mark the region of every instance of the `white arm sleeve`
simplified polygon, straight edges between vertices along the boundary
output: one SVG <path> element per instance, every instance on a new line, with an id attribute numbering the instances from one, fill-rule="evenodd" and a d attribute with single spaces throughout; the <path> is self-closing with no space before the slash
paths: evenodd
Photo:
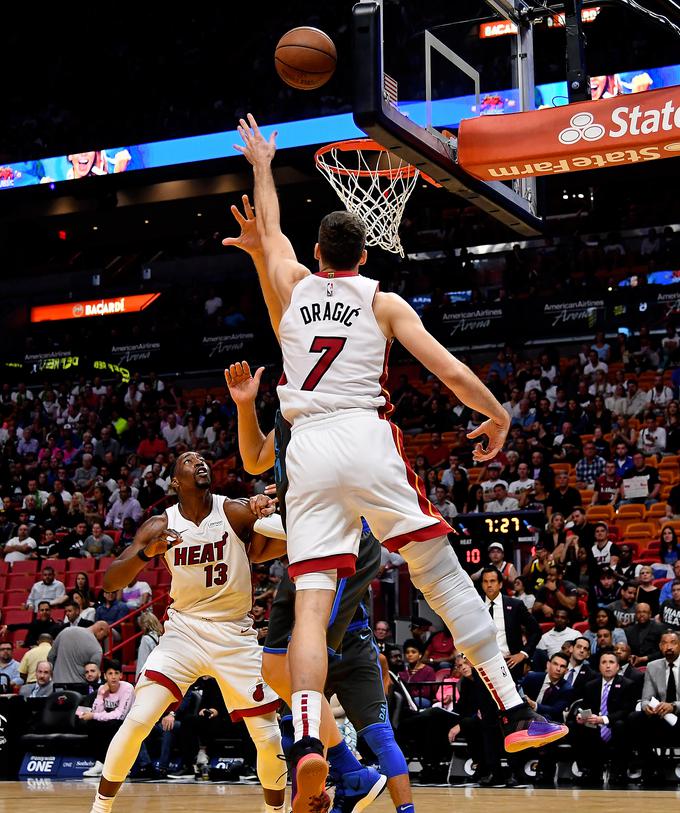
<path id="1" fill-rule="evenodd" d="M 254 531 L 267 537 L 286 540 L 286 533 L 283 527 L 280 515 L 275 513 L 267 517 L 257 519 L 254 524 L 253 529 Z"/>

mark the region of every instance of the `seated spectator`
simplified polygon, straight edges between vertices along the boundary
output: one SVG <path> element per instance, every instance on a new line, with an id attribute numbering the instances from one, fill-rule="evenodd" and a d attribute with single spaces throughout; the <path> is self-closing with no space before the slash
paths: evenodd
<path id="1" fill-rule="evenodd" d="M 503 582 L 503 588 L 505 592 L 509 593 L 513 590 L 515 580 L 518 575 L 515 567 L 513 563 L 505 560 L 505 549 L 502 543 L 498 542 L 491 542 L 487 548 L 488 558 L 487 565 L 495 567 L 500 572 Z M 484 570 L 484 566 L 471 575 L 472 581 L 477 581 L 482 577 Z"/>
<path id="2" fill-rule="evenodd" d="M 446 490 L 443 486 L 437 485 L 435 488 L 435 497 L 432 503 L 446 521 L 448 521 L 456 517 L 458 513 L 456 507 L 451 501 L 447 499 Z M 490 505 L 487 510 L 492 511 Z"/>
<path id="3" fill-rule="evenodd" d="M 642 695 L 642 710 L 631 715 L 629 722 L 630 742 L 634 745 L 642 765 L 642 784 L 656 786 L 664 781 L 659 772 L 659 761 L 655 749 L 660 747 L 680 748 L 680 728 L 677 723 L 671 726 L 665 718 L 669 714 L 680 715 L 680 705 L 678 701 L 677 688 L 680 682 L 678 668 L 680 664 L 680 638 L 677 632 L 665 632 L 659 642 L 660 653 L 661 657 L 648 664 L 645 674 Z"/>
<path id="4" fill-rule="evenodd" d="M 638 602 L 643 602 L 649 605 L 652 615 L 654 616 L 659 612 L 660 596 L 660 589 L 654 585 L 654 576 L 652 567 L 648 565 L 642 565 L 639 572 L 637 599 Z"/>
<path id="5" fill-rule="evenodd" d="M 620 497 L 622 479 L 616 472 L 616 464 L 612 461 L 605 462 L 604 473 L 597 478 L 594 487 L 594 492 L 591 505 L 615 505 Z"/>
<path id="6" fill-rule="evenodd" d="M 484 476 L 488 478 L 480 482 L 483 490 L 484 500 L 485 504 L 489 503 L 494 497 L 494 489 L 497 484 L 504 484 L 507 489 L 507 482 L 500 479 L 500 473 L 502 466 L 500 462 L 496 460 L 492 460 L 487 466 Z"/>
<path id="7" fill-rule="evenodd" d="M 112 537 L 105 533 L 101 522 L 95 521 L 92 525 L 92 529 L 90 534 L 85 541 L 85 550 L 89 555 L 97 558 L 103 555 L 109 555 L 113 547 L 114 543 Z"/>
<path id="8" fill-rule="evenodd" d="M 525 584 L 528 591 L 533 594 L 542 586 L 546 577 L 551 558 L 549 551 L 544 546 L 540 539 L 535 546 L 535 555 L 527 564 L 524 568 L 522 575 L 525 580 Z"/>
<path id="9" fill-rule="evenodd" d="M 58 558 L 58 550 L 59 542 L 54 529 L 47 527 L 44 531 L 42 538 L 38 540 L 38 546 L 36 550 L 37 558 L 41 561 L 47 559 L 53 559 Z M 46 524 L 49 524 L 49 519 Z"/>
<path id="10" fill-rule="evenodd" d="M 577 462 L 575 466 L 577 482 L 579 488 L 594 488 L 598 479 L 605 471 L 606 462 L 603 458 L 597 455 L 595 446 L 593 442 L 586 442 L 583 447 L 583 457 Z"/>
<path id="11" fill-rule="evenodd" d="M 64 603 L 65 618 L 63 624 L 63 631 L 67 629 L 76 627 L 87 628 L 93 626 L 93 621 L 87 618 L 81 617 L 82 605 L 82 601 L 78 604 L 72 597 Z"/>
<path id="12" fill-rule="evenodd" d="M 619 477 L 623 478 L 627 471 L 633 468 L 633 459 L 629 452 L 629 447 L 624 441 L 618 441 L 615 446 L 615 454 L 613 460 L 616 467 L 616 473 Z"/>
<path id="13" fill-rule="evenodd" d="M 35 674 L 35 682 L 27 683 L 20 687 L 19 694 L 25 698 L 37 698 L 49 696 L 53 691 L 52 664 L 48 661 L 42 660 L 36 663 Z"/>
<path id="14" fill-rule="evenodd" d="M 619 663 L 619 674 L 632 682 L 635 687 L 635 699 L 639 701 L 642 691 L 645 673 L 632 665 L 631 660 L 632 653 L 630 647 L 627 643 L 620 642 L 614 645 L 614 652 Z"/>
<path id="15" fill-rule="evenodd" d="M 12 688 L 22 685 L 23 681 L 20 676 L 19 662 L 16 661 L 13 656 L 13 650 L 14 644 L 10 641 L 0 641 L 0 693 L 9 693 Z"/>
<path id="16" fill-rule="evenodd" d="M 659 414 L 663 414 L 663 410 L 674 400 L 673 390 L 664 384 L 664 379 L 663 374 L 657 374 L 654 378 L 654 382 L 652 387 L 646 394 L 646 400 L 648 408 L 655 411 Z"/>
<path id="17" fill-rule="evenodd" d="M 567 641 L 572 641 L 579 637 L 579 633 L 569 625 L 569 612 L 565 609 L 560 608 L 555 610 L 553 617 L 554 623 L 553 628 L 542 635 L 537 645 L 536 650 L 546 652 L 548 660 L 551 660 L 553 655 L 561 652 L 563 644 Z"/>
<path id="18" fill-rule="evenodd" d="M 102 591 L 102 598 L 95 610 L 95 621 L 103 620 L 110 625 L 115 623 L 130 613 L 130 609 L 127 604 L 117 598 L 117 591 Z"/>
<path id="19" fill-rule="evenodd" d="M 134 540 L 135 534 L 136 536 L 137 525 L 131 517 L 126 517 L 123 521 L 123 527 L 117 542 L 115 543 L 110 555 L 115 556 L 119 556 Z"/>
<path id="20" fill-rule="evenodd" d="M 606 567 L 614 569 L 618 562 L 619 552 L 618 548 L 609 538 L 609 528 L 607 522 L 602 521 L 595 523 L 594 532 L 595 542 L 589 551 L 595 566 L 599 568 Z"/>
<path id="21" fill-rule="evenodd" d="M 550 517 L 546 530 L 541 532 L 540 538 L 545 548 L 557 559 L 562 557 L 564 551 L 563 547 L 566 541 L 565 520 L 564 515 L 559 512 L 554 512 Z"/>
<path id="22" fill-rule="evenodd" d="M 423 662 L 423 657 L 425 649 L 422 643 L 412 637 L 404 642 L 404 656 L 407 668 L 399 673 L 399 677 L 407 686 L 410 694 L 418 708 L 430 708 L 434 697 L 435 687 L 417 684 L 434 682 L 437 678 L 434 669 Z"/>
<path id="23" fill-rule="evenodd" d="M 36 683 L 36 675 L 38 664 L 43 661 L 47 660 L 53 645 L 53 639 L 51 635 L 47 633 L 42 633 L 38 636 L 37 645 L 28 650 L 24 655 L 19 665 L 20 676 L 25 685 Z"/>
<path id="24" fill-rule="evenodd" d="M 519 504 L 517 499 L 508 496 L 508 492 L 507 485 L 502 482 L 497 482 L 493 489 L 493 495 L 494 499 L 488 502 L 486 510 L 492 513 L 501 513 L 519 510 Z"/>
<path id="25" fill-rule="evenodd" d="M 522 679 L 521 684 L 527 703 L 533 710 L 554 722 L 563 722 L 563 713 L 569 705 L 574 693 L 571 686 L 566 686 L 564 678 L 569 664 L 569 658 L 560 651 L 556 651 L 549 658 L 546 672 L 530 672 Z"/>
<path id="26" fill-rule="evenodd" d="M 95 623 L 95 609 L 89 603 L 84 595 L 77 590 L 74 590 L 72 594 L 72 600 L 79 610 L 79 619 L 84 622 Z"/>
<path id="27" fill-rule="evenodd" d="M 121 530 L 123 527 L 123 521 L 130 517 L 135 523 L 139 523 L 143 514 L 142 508 L 139 502 L 131 496 L 130 487 L 125 485 L 119 489 L 118 499 L 114 503 L 107 515 L 105 523 L 106 527 Z"/>
<path id="28" fill-rule="evenodd" d="M 625 631 L 627 640 L 632 652 L 631 663 L 636 667 L 646 665 L 662 656 L 659 647 L 659 643 L 665 627 L 652 619 L 652 613 L 649 605 L 642 602 L 638 604 L 636 615 L 636 622 L 628 626 Z"/>
<path id="29" fill-rule="evenodd" d="M 582 443 L 579 435 L 574 429 L 574 425 L 571 421 L 581 421 L 580 415 L 582 411 L 577 406 L 576 400 L 570 399 L 569 404 L 572 411 L 567 411 L 568 420 L 564 420 L 562 426 L 562 432 L 555 436 L 553 446 L 553 457 L 555 461 L 567 462 L 575 464 L 581 456 L 582 448 Z"/>
<path id="30" fill-rule="evenodd" d="M 587 683 L 584 688 L 582 703 L 583 708 L 591 710 L 588 716 L 579 713 L 570 727 L 570 738 L 574 744 L 576 757 L 582 772 L 582 783 L 588 786 L 601 787 L 603 783 L 604 768 L 607 758 L 610 758 L 613 783 L 625 782 L 626 767 L 629 748 L 626 736 L 625 722 L 635 705 L 635 696 L 633 683 L 618 675 L 619 665 L 617 658 L 613 652 L 602 651 L 599 658 L 599 677 Z"/>
<path id="31" fill-rule="evenodd" d="M 612 645 L 619 643 L 627 643 L 626 635 L 623 629 L 617 627 L 617 621 L 613 611 L 607 607 L 600 607 L 595 612 L 591 613 L 588 619 L 588 629 L 584 632 L 583 637 L 589 642 L 591 654 L 598 652 L 598 631 L 605 629 L 611 632 Z"/>
<path id="32" fill-rule="evenodd" d="M 592 673 L 590 668 L 589 659 L 591 652 L 591 645 L 589 640 L 582 635 L 572 642 L 567 671 L 565 677 L 565 683 L 569 686 L 574 688 L 575 694 L 575 698 L 581 696 L 583 687 L 588 680 L 591 679 Z M 565 644 L 563 648 L 569 650 L 569 644 Z"/>
<path id="33" fill-rule="evenodd" d="M 634 552 L 632 547 L 624 542 L 619 547 L 619 555 L 617 564 L 615 568 L 615 572 L 621 581 L 628 581 L 638 579 L 642 565 L 636 564 L 633 560 Z"/>
<path id="34" fill-rule="evenodd" d="M 623 415 L 630 418 L 639 418 L 647 407 L 647 397 L 645 393 L 639 389 L 637 381 L 630 379 L 627 384 L 625 402 L 623 411 Z"/>
<path id="35" fill-rule="evenodd" d="M 464 513 L 482 513 L 486 510 L 485 507 L 483 486 L 479 483 L 477 483 L 470 486 L 465 506 L 465 509 Z"/>
<path id="36" fill-rule="evenodd" d="M 92 701 L 94 701 L 96 695 L 104 682 L 101 673 L 100 664 L 95 662 L 85 663 L 84 670 L 86 693 L 92 697 Z"/>
<path id="37" fill-rule="evenodd" d="M 86 492 L 97 477 L 98 471 L 93 462 L 93 454 L 84 453 L 82 457 L 82 465 L 76 469 L 74 477 L 74 482 L 79 492 Z"/>
<path id="38" fill-rule="evenodd" d="M 417 616 L 412 616 L 410 620 L 410 630 L 412 638 L 420 642 L 422 645 L 423 652 L 432 633 L 431 632 L 432 622 L 428 619 Z"/>
<path id="39" fill-rule="evenodd" d="M 35 646 L 38 642 L 40 635 L 47 632 L 52 638 L 56 638 L 62 628 L 62 624 L 54 620 L 51 615 L 51 605 L 49 601 L 45 600 L 41 600 L 38 604 L 36 617 L 29 626 L 24 641 L 24 646 L 29 647 Z"/>
<path id="40" fill-rule="evenodd" d="M 579 616 L 578 607 L 578 590 L 574 584 L 563 579 L 563 568 L 560 564 L 551 563 L 548 567 L 546 575 L 542 585 L 535 592 L 536 600 L 531 612 L 541 621 L 549 621 L 554 619 L 555 614 L 558 609 L 564 609 L 568 615 L 568 620 L 575 619 Z"/>
<path id="41" fill-rule="evenodd" d="M 657 426 L 655 415 L 649 412 L 645 417 L 645 422 L 643 427 L 638 436 L 638 447 L 645 457 L 655 456 L 660 458 L 666 451 L 667 439 L 665 427 L 661 426 Z"/>
<path id="42" fill-rule="evenodd" d="M 65 595 L 65 589 L 62 582 L 56 580 L 54 568 L 48 565 L 43 568 L 41 581 L 37 582 L 33 585 L 26 601 L 26 608 L 37 611 L 39 603 L 47 601 L 50 606 L 57 606 L 63 603 Z"/>
<path id="43" fill-rule="evenodd" d="M 659 557 L 662 562 L 668 565 L 673 565 L 680 557 L 680 548 L 675 530 L 672 526 L 668 525 L 663 527 L 661 532 Z"/>
<path id="44" fill-rule="evenodd" d="M 455 647 L 452 635 L 445 626 L 444 629 L 434 633 L 429 640 L 424 655 L 423 661 L 435 669 L 440 669 L 451 666 L 455 652 Z"/>
<path id="45" fill-rule="evenodd" d="M 28 560 L 37 548 L 37 543 L 35 539 L 29 535 L 29 526 L 25 523 L 21 523 L 17 529 L 17 535 L 11 538 L 6 542 L 3 550 L 4 554 L 4 562 L 9 563 Z"/>
<path id="46" fill-rule="evenodd" d="M 266 617 L 268 608 L 268 603 L 259 599 L 254 602 L 250 613 L 253 619 L 253 629 L 257 630 L 258 642 L 263 647 L 268 631 L 268 621 Z"/>
<path id="47" fill-rule="evenodd" d="M 79 571 L 76 575 L 76 577 L 74 589 L 69 591 L 69 596 L 71 599 L 76 592 L 81 595 L 85 602 L 85 606 L 94 606 L 96 599 L 95 593 L 90 587 L 89 577 L 87 573 L 83 571 Z"/>
<path id="48" fill-rule="evenodd" d="M 671 588 L 671 598 L 661 603 L 657 620 L 664 626 L 675 631 L 680 631 L 680 580 L 674 579 Z"/>
<path id="49" fill-rule="evenodd" d="M 531 610 L 536 600 L 535 596 L 526 592 L 525 582 L 523 576 L 518 576 L 514 579 L 513 586 L 514 587 L 513 596 L 524 603 L 528 610 Z"/>
<path id="50" fill-rule="evenodd" d="M 86 548 L 86 542 L 89 535 L 89 531 L 85 520 L 78 522 L 75 527 L 70 533 L 60 540 L 57 546 L 58 556 L 61 559 L 78 558 L 90 558 L 90 555 Z"/>
<path id="51" fill-rule="evenodd" d="M 649 508 L 659 499 L 661 484 L 657 469 L 646 464 L 643 453 L 638 451 L 633 454 L 633 467 L 627 470 L 623 477 L 621 488 L 622 499 L 621 504 L 643 504 Z"/>
<path id="52" fill-rule="evenodd" d="M 568 474 L 564 471 L 559 471 L 556 476 L 556 487 L 550 494 L 547 504 L 547 514 L 549 518 L 553 512 L 557 512 L 561 513 L 565 516 L 570 516 L 575 508 L 582 504 L 581 496 L 578 490 L 570 486 Z"/>
<path id="53" fill-rule="evenodd" d="M 509 483 L 508 492 L 509 497 L 517 499 L 520 508 L 525 508 L 533 494 L 534 488 L 534 480 L 529 477 L 529 465 L 521 461 L 517 467 L 518 478 Z"/>
<path id="54" fill-rule="evenodd" d="M 449 457 L 449 451 L 447 446 L 442 443 L 441 434 L 438 432 L 432 432 L 428 445 L 423 448 L 421 452 L 426 459 L 428 467 L 436 469 L 441 468 L 446 465 Z"/>
<path id="55" fill-rule="evenodd" d="M 128 682 L 121 680 L 122 674 L 118 661 L 109 661 L 105 666 L 105 684 L 99 688 L 91 710 L 79 713 L 80 719 L 88 724 L 87 730 L 90 746 L 90 751 L 96 758 L 95 765 L 82 775 L 89 777 L 101 776 L 107 749 L 130 709 L 134 700 L 134 686 Z"/>
<path id="56" fill-rule="evenodd" d="M 138 618 L 138 625 L 142 633 L 139 643 L 135 676 L 135 682 L 137 681 L 150 654 L 158 645 L 163 632 L 163 628 L 157 617 L 150 611 L 143 611 Z"/>
<path id="57" fill-rule="evenodd" d="M 150 602 L 152 597 L 152 593 L 150 585 L 146 582 L 135 578 L 129 585 L 121 590 L 121 600 L 125 603 L 129 610 L 136 609 Z"/>
<path id="58" fill-rule="evenodd" d="M 76 491 L 73 495 L 66 514 L 66 526 L 70 528 L 74 528 L 80 523 L 85 523 L 85 515 L 87 508 L 84 496 L 80 491 Z"/>
<path id="59" fill-rule="evenodd" d="M 109 628 L 105 621 L 99 621 L 88 627 L 73 626 L 63 629 L 56 639 L 48 657 L 54 668 L 54 680 L 56 684 L 82 683 L 84 679 L 84 670 L 87 663 L 101 661 L 102 653 L 101 642 L 106 639 L 109 633 Z"/>
<path id="60" fill-rule="evenodd" d="M 589 599 L 589 605 L 593 608 L 595 607 L 606 608 L 614 602 L 618 600 L 620 593 L 620 586 L 615 572 L 610 567 L 603 567 L 600 571 L 597 581 L 592 587 Z"/>
<path id="61" fill-rule="evenodd" d="M 666 519 L 680 519 L 680 482 L 671 488 L 667 501 L 666 508 Z"/>
<path id="62" fill-rule="evenodd" d="M 667 582 L 662 586 L 659 598 L 659 602 L 660 604 L 672 598 L 672 583 L 676 580 L 680 580 L 680 559 L 672 565 L 673 575 L 673 579 Z"/>
<path id="63" fill-rule="evenodd" d="M 379 651 L 381 654 L 385 654 L 388 649 L 393 646 L 391 630 L 388 621 L 379 621 L 375 623 L 373 630 L 374 638 Z"/>
<path id="64" fill-rule="evenodd" d="M 615 615 L 618 627 L 624 628 L 635 622 L 637 606 L 636 598 L 638 589 L 637 582 L 627 581 L 621 587 L 619 599 L 608 606 L 608 609 L 612 611 Z"/>
<path id="65" fill-rule="evenodd" d="M 143 510 L 145 511 L 153 505 L 161 500 L 165 497 L 165 490 L 157 483 L 157 479 L 152 469 L 148 470 L 143 477 L 143 483 L 138 492 L 137 498 Z"/>

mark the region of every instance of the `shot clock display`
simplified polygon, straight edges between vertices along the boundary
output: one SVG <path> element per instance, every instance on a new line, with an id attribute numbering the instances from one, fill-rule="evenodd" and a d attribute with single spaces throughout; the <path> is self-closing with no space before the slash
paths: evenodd
<path id="1" fill-rule="evenodd" d="M 491 513 L 459 514 L 450 523 L 455 532 L 449 536 L 463 568 L 468 572 L 475 572 L 488 563 L 487 550 L 490 542 L 500 542 L 504 547 L 506 560 L 515 562 L 515 553 L 519 551 L 521 546 L 532 546 L 537 540 L 539 530 L 545 525 L 545 515 L 538 511 L 519 511 L 510 513 Z"/>

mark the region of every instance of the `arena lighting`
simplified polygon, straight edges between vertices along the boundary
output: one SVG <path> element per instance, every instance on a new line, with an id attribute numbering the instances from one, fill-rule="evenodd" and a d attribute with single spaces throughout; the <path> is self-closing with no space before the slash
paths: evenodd
<path id="1" fill-rule="evenodd" d="M 138 295 L 126 296 L 32 307 L 30 318 L 31 323 L 47 321 L 100 317 L 143 311 L 159 297 L 161 293 L 149 293 Z"/>

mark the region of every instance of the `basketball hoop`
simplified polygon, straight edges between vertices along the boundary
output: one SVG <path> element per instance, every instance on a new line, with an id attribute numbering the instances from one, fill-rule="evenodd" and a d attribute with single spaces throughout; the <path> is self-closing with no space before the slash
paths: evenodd
<path id="1" fill-rule="evenodd" d="M 365 223 L 367 230 L 367 245 L 376 245 L 388 251 L 404 256 L 398 232 L 405 206 L 421 173 L 418 169 L 399 158 L 371 139 L 355 139 L 328 144 L 317 151 L 315 157 L 316 166 L 326 177 L 348 211 L 354 213 Z M 428 182 L 433 183 L 429 177 L 422 175 Z"/>

